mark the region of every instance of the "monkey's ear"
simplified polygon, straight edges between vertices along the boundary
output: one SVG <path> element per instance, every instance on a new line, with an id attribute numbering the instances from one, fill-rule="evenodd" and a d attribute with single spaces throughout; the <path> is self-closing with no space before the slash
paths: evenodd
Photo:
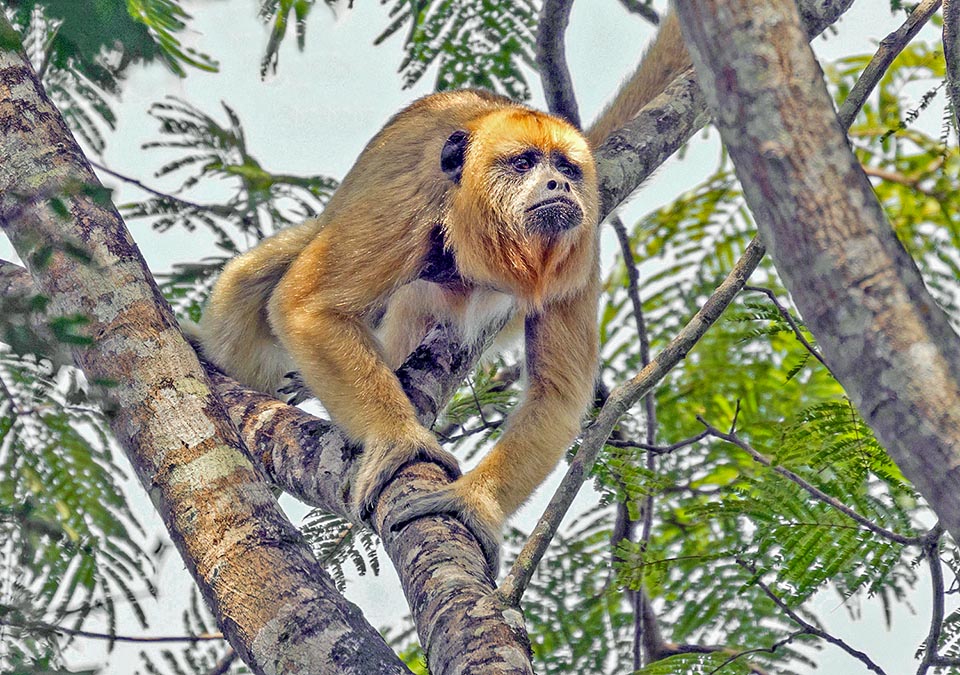
<path id="1" fill-rule="evenodd" d="M 468 132 L 463 130 L 459 130 L 450 135 L 441 151 L 440 158 L 440 165 L 441 169 L 446 176 L 456 183 L 459 183 L 462 175 L 465 154 L 469 138 Z"/>

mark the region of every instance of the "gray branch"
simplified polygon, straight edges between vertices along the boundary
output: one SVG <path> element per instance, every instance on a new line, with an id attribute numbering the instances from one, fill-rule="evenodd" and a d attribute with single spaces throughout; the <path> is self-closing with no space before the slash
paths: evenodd
<path id="1" fill-rule="evenodd" d="M 208 604 L 214 609 L 224 634 L 255 673 L 297 673 L 320 670 L 333 673 L 410 673 L 356 607 L 344 599 L 279 507 L 271 491 L 243 453 L 242 444 L 189 345 L 182 339 L 176 322 L 118 214 L 24 56 L 9 46 L 17 43 L 12 28 L 1 16 L 0 87 L 0 224 L 29 269 L 35 289 L 50 299 L 50 316 L 86 316 L 85 333 L 91 346 L 73 348 L 72 359 L 92 382 L 105 382 L 103 403 L 114 437 L 125 451 Z M 4 274 L 5 291 L 28 289 L 26 281 L 17 282 Z"/>
<path id="2" fill-rule="evenodd" d="M 548 110 L 553 114 L 564 118 L 578 128 L 582 126 L 571 76 L 567 64 L 565 53 L 565 33 L 568 23 L 573 0 L 545 0 L 539 19 L 537 38 L 536 62 L 539 68 Z"/>
<path id="3" fill-rule="evenodd" d="M 927 292 L 915 263 L 898 241 L 856 157 L 850 151 L 791 0 L 689 0 L 679 5 L 686 40 L 725 144 L 732 157 L 748 203 L 780 273 L 830 367 L 891 456 L 932 507 L 955 539 L 960 535 L 960 343 L 945 314 Z"/>
<path id="4" fill-rule="evenodd" d="M 943 0 L 943 43 L 946 68 L 948 95 L 953 112 L 953 122 L 958 133 L 960 136 L 960 0 Z"/>

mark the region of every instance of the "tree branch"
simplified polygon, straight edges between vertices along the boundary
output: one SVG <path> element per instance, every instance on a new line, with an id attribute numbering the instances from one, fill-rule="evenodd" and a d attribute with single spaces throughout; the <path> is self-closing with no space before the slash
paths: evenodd
<path id="1" fill-rule="evenodd" d="M 29 269 L 38 290 L 51 299 L 50 315 L 87 316 L 86 333 L 92 345 L 73 349 L 73 358 L 91 382 L 113 383 L 103 387 L 105 409 L 112 430 L 161 515 L 174 542 L 229 639 L 255 673 L 282 673 L 320 667 L 339 673 L 400 673 L 409 672 L 355 606 L 344 600 L 278 506 L 268 486 L 258 478 L 192 350 L 181 337 L 175 321 L 124 226 L 63 121 L 21 53 L 10 48 L 18 42 L 12 27 L 0 16 L 0 158 L 0 223 Z M 86 259 L 67 254 L 68 244 L 83 251 Z"/>
<path id="2" fill-rule="evenodd" d="M 842 126 L 849 127 L 876 85 L 887 71 L 893 61 L 923 27 L 940 6 L 942 0 L 923 0 L 916 7 L 905 22 L 899 29 L 888 35 L 881 41 L 877 51 L 851 90 L 838 112 L 838 116 L 843 120 L 851 120 Z"/>
<path id="3" fill-rule="evenodd" d="M 386 536 L 387 549 L 407 583 L 407 594 L 416 596 L 432 576 L 446 580 L 446 590 L 437 606 L 414 608 L 421 618 L 417 626 L 434 669 L 433 645 L 445 643 L 450 646 L 460 646 L 472 636 L 455 619 L 457 613 L 465 617 L 482 608 L 481 620 L 498 624 L 497 630 L 512 636 L 512 646 L 500 652 L 502 659 L 516 661 L 521 652 L 526 659 L 526 644 L 519 613 L 503 607 L 482 575 L 483 557 L 464 529 L 449 517 L 424 519 L 407 530 L 414 534 L 406 544 Z M 260 394 L 243 390 L 225 378 L 217 377 L 217 389 L 228 401 L 234 421 L 242 409 L 251 414 L 242 421 L 251 452 L 266 472 L 295 494 L 313 494 L 317 503 L 343 515 L 351 462 L 357 451 L 348 448 L 331 425 Z M 643 179 L 707 120 L 703 106 L 689 104 L 700 94 L 690 75 L 681 78 L 621 134 L 640 155 L 617 151 L 629 149 L 618 140 L 600 152 L 601 179 L 617 190 L 604 195 L 604 216 L 631 193 Z M 432 417 L 464 373 L 472 367 L 475 352 L 456 346 L 453 332 L 440 327 L 431 334 L 436 346 L 422 348 L 407 361 L 412 371 L 408 392 L 422 413 Z M 596 428 L 588 444 L 598 449 L 619 415 L 661 376 L 656 361 L 638 375 L 639 380 L 619 390 L 601 426 Z M 853 0 L 803 0 L 818 32 L 844 12 Z M 377 513 L 378 520 L 386 502 L 417 486 L 410 480 L 441 480 L 425 465 L 414 465 L 385 491 Z M 308 596 L 316 584 L 291 584 L 292 589 Z M 163 352 L 151 356 L 163 364 L 180 362 Z M 446 568 L 443 561 L 455 551 L 464 557 Z M 304 467 L 326 467 L 329 463 L 336 470 L 316 473 L 305 471 Z M 716 307 L 705 306 L 695 323 L 704 321 Z M 416 541 L 443 543 L 433 549 L 415 546 Z M 672 345 L 681 359 L 686 349 L 682 340 Z M 277 537 L 280 542 L 298 541 L 295 533 Z M 669 131 L 674 122 L 686 130 L 676 133 Z M 154 289 L 147 307 L 160 296 Z M 465 598 L 458 608 L 452 607 L 458 597 Z M 672 105 L 669 97 L 671 92 L 680 98 Z M 280 611 L 276 603 L 269 604 L 269 611 Z M 425 553 L 439 553 L 425 562 Z M 479 596 L 488 604 L 473 602 Z M 234 588 L 248 588 L 248 581 Z M 480 642 L 488 636 L 477 634 Z M 519 673 L 530 667 L 520 665 Z M 650 135 L 644 140 L 641 129 Z M 446 613 L 446 621 L 436 618 Z M 699 327 L 688 326 L 692 333 Z M 657 116 L 668 108 L 666 116 Z"/>
<path id="4" fill-rule="evenodd" d="M 536 61 L 541 77 L 548 109 L 552 114 L 562 117 L 579 129 L 581 124 L 575 93 L 565 54 L 565 33 L 568 23 L 573 0 L 545 0 L 539 18 L 537 37 Z"/>
<path id="5" fill-rule="evenodd" d="M 771 461 L 734 433 L 725 433 L 714 427 L 698 416 L 697 418 L 706 429 L 709 435 L 737 446 L 749 455 L 756 462 L 770 469 L 798 486 L 816 499 L 839 511 L 873 533 L 891 542 L 906 546 L 921 546 L 925 540 L 925 535 L 912 537 L 907 537 L 881 527 L 869 519 L 854 511 L 835 498 L 823 492 L 795 473 L 782 466 L 774 466 Z"/>
<path id="6" fill-rule="evenodd" d="M 630 380 L 615 388 L 601 409 L 595 421 L 585 429 L 580 448 L 557 491 L 501 586 L 499 592 L 511 606 L 517 605 L 534 571 L 580 487 L 592 468 L 600 451 L 620 417 L 637 401 L 653 388 L 668 372 L 680 362 L 718 318 L 744 285 L 764 255 L 764 246 L 755 238 L 750 243 L 732 271 L 691 320 L 651 363 Z"/>
<path id="7" fill-rule="evenodd" d="M 762 236 L 770 244 L 774 262 L 830 367 L 887 450 L 956 538 L 960 533 L 960 343 L 945 314 L 927 292 L 917 267 L 897 239 L 864 172 L 849 149 L 791 0 L 686 0 L 679 4 L 684 32 L 723 139 L 731 155 Z"/>
<path id="8" fill-rule="evenodd" d="M 746 286 L 745 290 L 761 293 L 767 296 L 783 319 L 787 322 L 797 339 L 810 354 L 816 358 L 829 372 L 829 368 L 817 349 L 806 339 L 796 321 L 787 309 L 779 301 L 774 292 L 770 289 L 764 287 Z"/>
<path id="9" fill-rule="evenodd" d="M 943 0 L 943 32 L 942 36 L 946 69 L 948 95 L 953 112 L 953 122 L 959 136 L 960 134 L 960 2 L 956 0 Z"/>
<path id="10" fill-rule="evenodd" d="M 885 671 L 872 661 L 867 654 L 852 647 L 843 640 L 832 635 L 805 620 L 772 591 L 759 577 L 756 568 L 742 559 L 738 559 L 737 564 L 754 575 L 753 582 L 793 621 L 802 628 L 805 633 L 818 637 L 838 647 L 860 662 L 868 669 L 880 675 L 886 675 Z"/>

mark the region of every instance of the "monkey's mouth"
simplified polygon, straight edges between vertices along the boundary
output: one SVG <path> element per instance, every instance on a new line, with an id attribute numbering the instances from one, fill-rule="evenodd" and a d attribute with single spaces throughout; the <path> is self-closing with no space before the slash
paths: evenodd
<path id="1" fill-rule="evenodd" d="M 526 209 L 526 225 L 529 231 L 549 235 L 555 235 L 576 227 L 582 222 L 583 215 L 579 205 L 566 197 L 558 197 L 542 201 Z"/>

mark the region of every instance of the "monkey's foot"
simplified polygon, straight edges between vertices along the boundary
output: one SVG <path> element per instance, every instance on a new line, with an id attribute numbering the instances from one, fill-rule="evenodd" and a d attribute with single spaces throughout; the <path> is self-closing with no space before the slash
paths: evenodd
<path id="1" fill-rule="evenodd" d="M 451 479 L 457 479 L 461 474 L 458 462 L 454 456 L 441 448 L 431 433 L 422 427 L 412 433 L 411 438 L 396 442 L 384 441 L 372 441 L 365 444 L 363 452 L 359 460 L 359 470 L 354 481 L 352 501 L 355 511 L 366 521 L 375 508 L 381 492 L 403 466 L 414 461 L 426 461 L 435 463 L 441 466 Z"/>
<path id="2" fill-rule="evenodd" d="M 500 557 L 501 533 L 503 518 L 499 507 L 494 500 L 472 490 L 464 477 L 438 490 L 417 495 L 410 498 L 407 503 L 388 515 L 384 523 L 384 530 L 398 531 L 414 520 L 422 517 L 445 514 L 452 515 L 467 527 L 479 544 L 484 555 L 491 580 L 495 580 L 499 571 Z"/>

